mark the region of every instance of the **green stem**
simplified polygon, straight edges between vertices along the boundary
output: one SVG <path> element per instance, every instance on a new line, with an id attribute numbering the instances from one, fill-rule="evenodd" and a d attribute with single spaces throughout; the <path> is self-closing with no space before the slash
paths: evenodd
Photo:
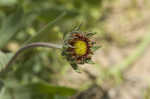
<path id="1" fill-rule="evenodd" d="M 53 48 L 61 49 L 63 47 L 60 45 L 50 43 L 38 42 L 37 43 L 33 43 L 26 45 L 19 49 L 9 61 L 7 65 L 6 63 L 6 66 L 0 71 L 0 75 L 4 73 L 5 72 L 7 72 L 12 65 L 13 63 L 20 54 L 26 50 L 31 48 L 40 47 Z"/>

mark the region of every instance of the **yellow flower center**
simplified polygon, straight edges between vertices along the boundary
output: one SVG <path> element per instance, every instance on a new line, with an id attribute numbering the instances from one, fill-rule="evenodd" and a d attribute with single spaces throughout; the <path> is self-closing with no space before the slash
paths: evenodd
<path id="1" fill-rule="evenodd" d="M 87 43 L 85 41 L 79 40 L 75 42 L 74 45 L 75 49 L 74 50 L 76 54 L 77 55 L 81 56 L 86 54 L 87 50 Z"/>

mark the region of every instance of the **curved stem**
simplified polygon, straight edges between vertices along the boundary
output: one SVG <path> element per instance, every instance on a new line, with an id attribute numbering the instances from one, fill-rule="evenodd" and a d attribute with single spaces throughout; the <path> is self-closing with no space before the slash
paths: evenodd
<path id="1" fill-rule="evenodd" d="M 62 45 L 59 45 L 51 43 L 39 42 L 35 42 L 37 43 L 31 43 L 26 45 L 19 49 L 9 61 L 7 65 L 6 63 L 6 65 L 0 72 L 0 74 L 4 74 L 2 73 L 8 70 L 8 69 L 13 63 L 20 54 L 26 50 L 31 48 L 40 47 L 53 48 L 61 49 L 62 47 Z"/>

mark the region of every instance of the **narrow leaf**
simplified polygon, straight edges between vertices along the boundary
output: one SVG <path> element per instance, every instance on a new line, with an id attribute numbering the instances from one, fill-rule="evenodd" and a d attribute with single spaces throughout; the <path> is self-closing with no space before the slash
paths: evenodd
<path id="1" fill-rule="evenodd" d="M 76 93 L 76 90 L 72 88 L 65 87 L 61 86 L 56 86 L 43 82 L 36 82 L 38 83 L 34 83 L 27 86 L 28 87 L 32 89 L 35 93 L 40 94 L 48 94 L 59 95 L 66 96 L 70 96 Z"/>
<path id="2" fill-rule="evenodd" d="M 0 51 L 0 73 L 2 70 L 2 68 L 3 70 L 10 59 L 13 55 L 12 53 L 4 54 L 4 53 Z"/>
<path id="3" fill-rule="evenodd" d="M 99 49 L 100 48 L 102 47 L 99 46 L 94 46 L 91 48 L 93 52 Z"/>
<path id="4" fill-rule="evenodd" d="M 1 48 L 6 45 L 11 38 L 15 35 L 16 35 L 17 32 L 21 29 L 23 22 L 22 18 L 23 20 L 23 11 L 21 9 L 17 9 L 19 10 L 17 11 L 13 14 L 3 19 L 5 20 L 2 22 L 2 27 L 0 29 L 0 39 L 1 37 L 0 42 L 0 48 Z"/>

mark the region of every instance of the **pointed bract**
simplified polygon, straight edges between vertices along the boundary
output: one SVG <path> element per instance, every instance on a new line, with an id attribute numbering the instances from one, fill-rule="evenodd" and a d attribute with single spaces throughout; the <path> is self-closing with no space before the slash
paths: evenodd
<path id="1" fill-rule="evenodd" d="M 89 33 L 79 31 L 80 25 L 77 30 L 77 27 L 76 30 L 72 31 L 73 32 L 68 33 L 68 36 L 67 34 L 64 41 L 64 45 L 62 55 L 66 57 L 66 58 L 70 63 L 72 67 L 76 72 L 80 72 L 78 65 L 79 64 L 83 64 L 87 63 L 90 64 L 94 64 L 94 63 L 91 59 L 94 51 L 95 51 L 99 48 L 101 47 L 99 46 L 95 46 L 95 42 L 90 39 L 90 38 L 97 33 L 93 32 L 87 32 Z"/>

